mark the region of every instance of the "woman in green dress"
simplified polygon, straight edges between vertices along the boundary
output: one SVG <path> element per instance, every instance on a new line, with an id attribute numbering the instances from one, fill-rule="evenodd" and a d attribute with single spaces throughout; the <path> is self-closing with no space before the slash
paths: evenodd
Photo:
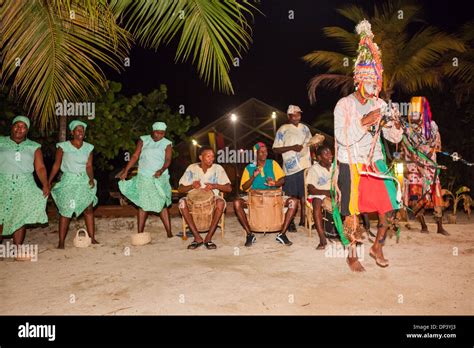
<path id="1" fill-rule="evenodd" d="M 84 211 L 84 217 L 87 231 L 91 239 L 93 244 L 98 244 L 95 238 L 94 217 L 93 207 L 97 204 L 98 200 L 96 195 L 97 189 L 93 173 L 93 157 L 92 153 L 94 146 L 84 141 L 87 124 L 77 120 L 70 122 L 69 127 L 72 136 L 72 140 L 58 143 L 55 159 L 49 178 L 50 185 L 60 169 L 62 173 L 60 181 L 54 185 L 51 191 L 52 196 L 58 208 L 60 216 L 59 225 L 59 240 L 58 249 L 64 249 L 65 240 L 71 219 L 73 215 L 80 216 Z"/>
<path id="2" fill-rule="evenodd" d="M 152 134 L 141 136 L 137 143 L 136 149 L 129 162 L 123 171 L 120 177 L 119 188 L 122 193 L 139 208 L 137 217 L 138 233 L 143 233 L 146 221 L 149 211 L 159 213 L 167 234 L 168 238 L 172 237 L 170 216 L 168 210 L 168 206 L 171 205 L 171 187 L 169 181 L 169 177 L 168 168 L 171 163 L 172 151 L 172 142 L 165 137 L 166 132 L 166 124 L 162 122 L 155 122 L 152 127 Z M 125 180 L 131 167 L 133 167 L 138 160 L 138 172 L 136 176 L 129 180 Z"/>
<path id="3" fill-rule="evenodd" d="M 46 211 L 47 198 L 50 192 L 50 186 L 47 180 L 47 173 L 44 163 L 40 144 L 27 138 L 28 131 L 30 127 L 30 120 L 24 116 L 18 116 L 13 119 L 10 136 L 0 136 L 0 190 L 1 194 L 0 205 L 0 240 L 5 236 L 13 236 L 13 242 L 16 246 L 23 244 L 26 233 L 26 225 L 39 223 L 43 224 L 48 222 Z M 35 171 L 42 185 L 42 192 L 37 186 L 32 172 Z"/>

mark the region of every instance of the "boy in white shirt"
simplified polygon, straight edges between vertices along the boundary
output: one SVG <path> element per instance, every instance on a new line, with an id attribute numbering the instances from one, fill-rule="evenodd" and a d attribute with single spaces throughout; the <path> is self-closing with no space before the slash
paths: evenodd
<path id="1" fill-rule="evenodd" d="M 313 213 L 313 217 L 320 240 L 319 244 L 316 249 L 320 250 L 324 250 L 327 243 L 323 224 L 322 207 L 324 199 L 331 198 L 330 194 L 331 178 L 331 167 L 333 159 L 333 155 L 331 149 L 326 145 L 322 145 L 316 149 L 317 162 L 308 170 L 307 180 L 308 192 L 309 193 L 308 200 L 312 199 Z"/>
<path id="2" fill-rule="evenodd" d="M 216 206 L 214 212 L 210 228 L 204 240 L 203 240 L 198 231 L 191 215 L 187 204 L 186 197 L 181 198 L 179 204 L 179 209 L 182 215 L 194 236 L 194 241 L 188 247 L 188 249 L 195 249 L 204 244 L 207 249 L 216 249 L 217 245 L 211 241 L 217 227 L 217 225 L 224 211 L 226 204 L 225 200 L 219 196 L 219 192 L 231 192 L 232 188 L 231 183 L 223 167 L 218 164 L 214 164 L 215 155 L 213 149 L 209 147 L 201 147 L 199 154 L 200 162 L 189 165 L 179 182 L 178 193 L 187 193 L 193 189 L 197 189 L 201 188 L 207 190 L 212 190 L 215 195 Z"/>

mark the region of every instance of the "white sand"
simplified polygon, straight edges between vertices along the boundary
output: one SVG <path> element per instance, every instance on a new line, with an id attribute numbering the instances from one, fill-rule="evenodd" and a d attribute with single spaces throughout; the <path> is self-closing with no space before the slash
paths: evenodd
<path id="1" fill-rule="evenodd" d="M 447 237 L 435 234 L 435 223 L 429 223 L 430 234 L 420 234 L 418 224 L 410 231 L 403 229 L 400 243 L 396 243 L 394 238 L 386 241 L 385 254 L 392 264 L 383 270 L 368 256 L 369 243 L 365 244 L 366 255 L 363 262 L 367 272 L 360 274 L 350 273 L 344 258 L 326 257 L 324 251 L 316 251 L 317 237 L 309 238 L 303 228 L 299 227 L 299 232 L 287 234 L 294 243 L 290 248 L 275 242 L 275 234 L 257 235 L 257 242 L 252 248 L 245 248 L 242 229 L 234 216 L 227 214 L 225 240 L 222 240 L 219 229 L 214 238 L 218 250 L 208 250 L 203 247 L 192 252 L 186 249 L 191 240 L 184 241 L 177 237 L 168 240 L 158 217 L 151 217 L 146 230 L 152 233 L 152 244 L 141 247 L 130 246 L 130 233 L 135 231 L 135 218 L 97 218 L 97 237 L 101 244 L 84 249 L 73 248 L 72 241 L 76 229 L 83 226 L 82 219 L 71 224 L 65 250 L 57 250 L 57 226 L 52 221 L 49 228 L 29 229 L 25 243 L 39 244 L 38 262 L 19 262 L 7 257 L 0 264 L 0 288 L 1 298 L 0 315 L 75 314 L 288 314 L 293 315 L 342 314 L 388 314 L 473 315 L 474 237 L 474 221 L 469 221 L 461 214 L 458 218 L 458 224 L 444 226 L 452 235 Z M 173 218 L 173 234 L 180 232 L 181 219 Z M 131 254 L 125 255 L 128 246 Z"/>

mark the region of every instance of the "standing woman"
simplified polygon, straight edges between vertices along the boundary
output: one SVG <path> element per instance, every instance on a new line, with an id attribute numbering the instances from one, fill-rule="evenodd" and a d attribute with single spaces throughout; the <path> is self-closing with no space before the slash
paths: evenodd
<path id="1" fill-rule="evenodd" d="M 169 181 L 169 177 L 168 168 L 171 163 L 172 151 L 172 142 L 165 137 L 167 125 L 163 122 L 155 122 L 152 126 L 152 130 L 151 135 L 147 135 L 141 136 L 137 143 L 136 149 L 129 162 L 123 171 L 120 177 L 119 187 L 121 192 L 139 208 L 137 217 L 138 233 L 143 233 L 146 220 L 150 211 L 159 213 L 161 219 L 167 233 L 168 238 L 172 237 L 170 216 L 167 208 L 171 203 L 171 187 Z M 133 167 L 138 160 L 138 174 L 130 180 L 125 180 L 131 167 Z"/>
<path id="2" fill-rule="evenodd" d="M 43 224 L 48 222 L 46 211 L 47 198 L 50 192 L 50 187 L 47 180 L 47 174 L 41 149 L 41 145 L 27 138 L 27 134 L 30 127 L 30 120 L 24 116 L 18 116 L 13 119 L 10 136 L 0 136 L 0 190 L 1 194 L 0 205 L 0 237 L 13 235 L 13 241 L 16 246 L 23 244 L 26 233 L 26 225 L 39 223 Z M 42 191 L 37 187 L 33 175 L 34 170 L 43 186 Z"/>
<path id="3" fill-rule="evenodd" d="M 58 143 L 55 159 L 49 178 L 50 186 L 60 168 L 62 172 L 61 180 L 51 189 L 52 196 L 58 208 L 60 216 L 59 225 L 59 241 L 58 248 L 63 250 L 66 236 L 72 216 L 76 213 L 76 217 L 84 213 L 84 217 L 88 234 L 92 240 L 92 244 L 99 244 L 95 239 L 94 218 L 93 207 L 97 204 L 98 200 L 96 194 L 97 189 L 93 174 L 93 158 L 92 151 L 94 146 L 84 141 L 87 124 L 77 120 L 70 122 L 69 127 L 72 136 L 72 140 Z"/>

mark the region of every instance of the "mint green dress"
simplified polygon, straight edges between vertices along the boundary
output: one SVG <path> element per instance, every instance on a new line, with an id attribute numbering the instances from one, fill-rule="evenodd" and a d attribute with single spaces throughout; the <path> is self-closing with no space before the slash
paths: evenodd
<path id="1" fill-rule="evenodd" d="M 92 189 L 89 184 L 89 178 L 86 171 L 86 167 L 89 156 L 95 146 L 83 141 L 82 147 L 78 149 L 68 141 L 57 143 L 56 147 L 63 149 L 63 154 L 61 166 L 62 175 L 60 181 L 53 186 L 51 193 L 61 216 L 70 218 L 75 214 L 77 218 L 84 210 L 91 205 L 95 206 L 99 200 L 96 195 L 97 189 L 97 182 L 94 178 L 95 185 Z"/>
<path id="2" fill-rule="evenodd" d="M 168 145 L 173 144 L 170 140 L 163 138 L 159 141 L 155 142 L 150 135 L 146 135 L 139 138 L 143 141 L 143 145 L 138 164 L 138 172 L 136 176 L 129 180 L 119 181 L 119 188 L 122 194 L 139 207 L 146 211 L 150 211 L 158 213 L 164 208 L 171 204 L 171 186 L 169 182 L 169 173 L 166 169 L 159 178 L 154 177 L 155 173 L 162 168 L 165 161 L 165 151 Z"/>
<path id="3" fill-rule="evenodd" d="M 25 225 L 38 223 L 42 224 L 48 222 L 46 211 L 47 198 L 43 196 L 43 192 L 38 187 L 33 177 L 34 167 L 34 155 L 36 151 L 41 145 L 33 141 L 26 139 L 19 144 L 13 141 L 10 137 L 0 136 L 0 225 L 4 225 L 2 235 L 7 236 L 11 235 L 17 230 Z"/>

